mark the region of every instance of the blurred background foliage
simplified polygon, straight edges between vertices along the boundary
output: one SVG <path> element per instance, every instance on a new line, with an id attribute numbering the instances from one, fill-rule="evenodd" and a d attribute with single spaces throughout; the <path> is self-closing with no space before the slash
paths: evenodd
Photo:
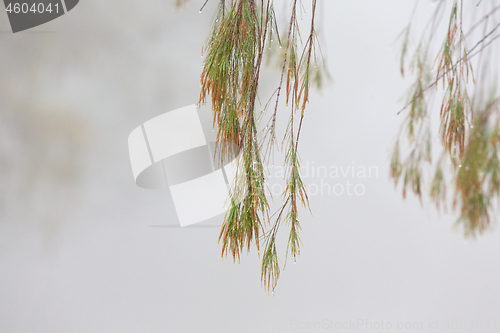
<path id="1" fill-rule="evenodd" d="M 414 81 L 407 94 L 404 108 L 399 112 L 405 117 L 392 153 L 390 174 L 396 186 L 401 182 L 403 198 L 410 190 L 422 200 L 423 193 L 429 193 L 430 200 L 440 209 L 450 208 L 458 213 L 457 226 L 462 228 L 465 236 L 473 237 L 489 229 L 495 220 L 500 196 L 499 126 L 500 104 L 497 86 L 499 65 L 500 5 L 498 1 L 455 1 L 434 0 L 435 10 L 423 29 L 415 24 L 421 2 L 416 1 L 409 25 L 401 32 L 401 75 L 410 74 Z"/>
<path id="2" fill-rule="evenodd" d="M 23 32 L 12 35 L 6 14 L 0 16 L 0 71 L 3 75 L 0 84 L 0 228 L 41 229 L 50 242 L 63 222 L 69 220 L 77 211 L 82 201 L 101 211 L 104 201 L 113 201 L 124 187 L 123 180 L 131 177 L 120 164 L 129 165 L 125 141 L 129 131 L 142 122 L 166 111 L 196 101 L 199 93 L 197 82 L 201 67 L 201 49 L 210 17 L 200 16 L 197 10 L 178 11 L 176 1 L 154 1 L 147 6 L 132 2 L 123 7 L 120 1 L 92 2 L 82 1 L 75 10 L 56 20 Z M 178 43 L 177 29 L 182 29 L 193 36 L 191 40 Z M 179 85 L 179 77 L 187 84 Z M 191 65 L 198 62 L 200 69 Z"/>

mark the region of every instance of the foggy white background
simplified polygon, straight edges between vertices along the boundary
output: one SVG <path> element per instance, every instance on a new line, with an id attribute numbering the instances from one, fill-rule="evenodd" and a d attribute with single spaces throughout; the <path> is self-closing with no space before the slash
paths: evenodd
<path id="1" fill-rule="evenodd" d="M 422 322 L 426 332 L 430 321 L 439 321 L 439 331 L 496 332 L 500 327 L 500 305 L 499 232 L 487 233 L 476 241 L 466 242 L 459 231 L 451 230 L 457 216 L 436 213 L 434 208 L 422 208 L 414 196 L 404 201 L 388 178 L 390 150 L 403 117 L 394 115 L 401 107 L 400 98 L 411 81 L 400 78 L 395 38 L 408 22 L 414 1 L 326 1 L 321 9 L 324 21 L 322 46 L 334 81 L 322 94 L 314 93 L 307 110 L 300 146 L 302 160 L 325 166 L 378 166 L 378 177 L 350 181 L 363 183 L 367 192 L 362 196 L 311 195 L 312 216 L 304 210 L 301 216 L 303 249 L 296 265 L 290 263 L 282 273 L 274 297 L 267 294 L 260 284 L 260 262 L 255 251 L 243 256 L 240 265 L 220 259 L 219 228 L 169 228 L 160 226 L 179 224 L 168 191 L 143 190 L 134 184 L 128 155 L 127 136 L 135 127 L 161 113 L 198 102 L 201 48 L 207 36 L 216 1 L 210 1 L 202 14 L 197 13 L 204 1 L 193 1 L 184 9 L 176 12 L 172 1 L 109 1 L 83 0 L 71 12 L 54 21 L 24 33 L 11 34 L 6 13 L 0 14 L 0 273 L 0 332 L 64 332 L 298 332 L 312 323 L 361 321 L 401 323 Z M 489 329 L 446 329 L 446 320 L 489 321 Z M 277 72 L 268 68 L 263 93 L 277 84 Z M 434 7 L 424 0 L 420 8 L 420 29 Z M 346 332 L 367 331 L 362 328 L 341 330 Z M 222 215 L 208 222 L 221 224 Z M 278 248 L 283 259 L 285 246 Z M 335 330 L 317 328 L 313 331 Z"/>

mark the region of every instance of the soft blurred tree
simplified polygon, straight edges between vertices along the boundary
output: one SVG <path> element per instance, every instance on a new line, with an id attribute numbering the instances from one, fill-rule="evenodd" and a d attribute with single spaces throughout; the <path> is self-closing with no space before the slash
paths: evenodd
<path id="1" fill-rule="evenodd" d="M 405 118 L 393 151 L 390 175 L 396 186 L 401 180 L 403 198 L 409 189 L 422 200 L 423 193 L 427 191 L 432 202 L 441 210 L 450 207 L 459 214 L 457 224 L 462 226 L 465 235 L 474 237 L 488 229 L 494 220 L 500 192 L 500 163 L 499 159 L 500 139 L 500 102 L 496 86 L 496 80 L 499 62 L 498 54 L 492 45 L 500 36 L 500 6 L 497 1 L 484 1 L 442 0 L 432 1 L 436 7 L 413 51 L 410 64 L 405 64 L 412 47 L 411 37 L 419 4 L 417 0 L 409 23 L 402 33 L 401 74 L 411 73 L 415 80 L 408 93 L 405 106 L 398 114 L 404 112 Z M 436 96 L 439 100 L 439 151 L 433 155 L 432 148 L 436 129 L 431 127 L 432 101 Z M 441 46 L 434 52 L 436 41 Z M 470 17 L 471 23 L 463 17 Z"/>

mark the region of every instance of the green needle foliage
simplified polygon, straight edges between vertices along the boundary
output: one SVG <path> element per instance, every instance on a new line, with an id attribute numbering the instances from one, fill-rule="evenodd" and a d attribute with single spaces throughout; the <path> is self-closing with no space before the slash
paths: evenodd
<path id="1" fill-rule="evenodd" d="M 484 54 L 484 49 L 496 39 L 494 33 L 500 26 L 500 20 L 491 24 L 495 13 L 499 12 L 500 6 L 492 2 L 488 8 L 484 2 L 486 14 L 470 27 L 468 34 L 464 33 L 463 15 L 467 13 L 462 0 L 452 0 L 447 22 L 446 33 L 434 61 L 435 71 L 431 72 L 429 62 L 433 41 L 438 34 L 439 24 L 450 3 L 444 0 L 438 0 L 434 14 L 428 22 L 415 49 L 412 61 L 408 67 L 416 80 L 409 91 L 406 105 L 400 112 L 407 111 L 392 154 L 390 175 L 396 186 L 402 181 L 403 198 L 409 189 L 422 200 L 422 195 L 428 181 L 430 198 L 438 209 L 445 209 L 449 204 L 459 215 L 457 222 L 462 226 L 465 235 L 474 237 L 488 229 L 495 215 L 495 207 L 498 203 L 500 182 L 499 139 L 499 119 L 500 114 L 499 99 L 495 96 L 496 90 L 488 87 L 487 74 L 491 74 L 492 70 L 489 60 Z M 440 105 L 439 137 L 442 149 L 432 172 L 426 167 L 433 164 L 432 152 L 431 109 L 431 103 L 437 87 L 442 87 L 443 95 Z M 407 68 L 405 62 L 408 56 L 410 34 L 417 5 L 417 2 L 410 23 L 402 32 L 401 64 L 400 69 L 403 77 Z M 480 84 L 476 84 L 471 59 L 477 55 L 481 55 L 475 66 L 482 69 Z M 474 32 L 480 26 L 483 30 L 473 47 L 469 48 L 466 42 L 473 40 Z M 493 91 L 488 98 L 483 97 L 485 89 Z M 409 150 L 406 154 L 402 153 L 402 146 Z"/>
<path id="2" fill-rule="evenodd" d="M 209 97 L 212 104 L 214 127 L 217 127 L 217 157 L 222 162 L 237 158 L 237 175 L 230 194 L 230 208 L 226 214 L 219 238 L 222 243 L 222 256 L 232 255 L 233 261 L 240 260 L 240 254 L 245 247 L 248 253 L 253 243 L 259 252 L 262 244 L 264 249 L 262 258 L 261 281 L 266 289 L 274 292 L 280 272 L 280 266 L 276 244 L 277 234 L 281 223 L 289 226 L 289 238 L 286 254 L 296 258 L 300 252 L 298 205 L 306 206 L 308 201 L 300 171 L 300 160 L 298 154 L 298 144 L 306 106 L 309 100 L 309 88 L 313 85 L 321 86 L 323 76 L 316 64 L 316 48 L 318 40 L 315 27 L 316 0 L 311 0 L 312 14 L 310 30 L 306 40 L 301 42 L 296 10 L 303 4 L 298 0 L 292 1 L 290 18 L 285 38 L 280 37 L 272 0 L 221 0 L 219 4 L 212 30 L 204 48 L 206 53 L 204 67 L 201 76 L 201 90 L 199 103 L 204 104 Z M 278 107 L 283 89 L 286 106 L 291 106 L 288 124 L 282 143 L 285 154 L 286 178 L 287 185 L 283 194 L 284 202 L 273 219 L 270 215 L 266 189 L 267 181 L 264 167 L 276 142 L 276 126 Z M 278 54 L 282 60 L 280 81 L 274 93 L 262 109 L 256 104 L 261 67 L 265 51 L 269 49 L 277 43 L 282 51 Z M 263 133 L 258 131 L 256 124 L 274 100 L 274 111 Z M 239 146 L 239 155 L 235 154 L 234 145 Z"/>

